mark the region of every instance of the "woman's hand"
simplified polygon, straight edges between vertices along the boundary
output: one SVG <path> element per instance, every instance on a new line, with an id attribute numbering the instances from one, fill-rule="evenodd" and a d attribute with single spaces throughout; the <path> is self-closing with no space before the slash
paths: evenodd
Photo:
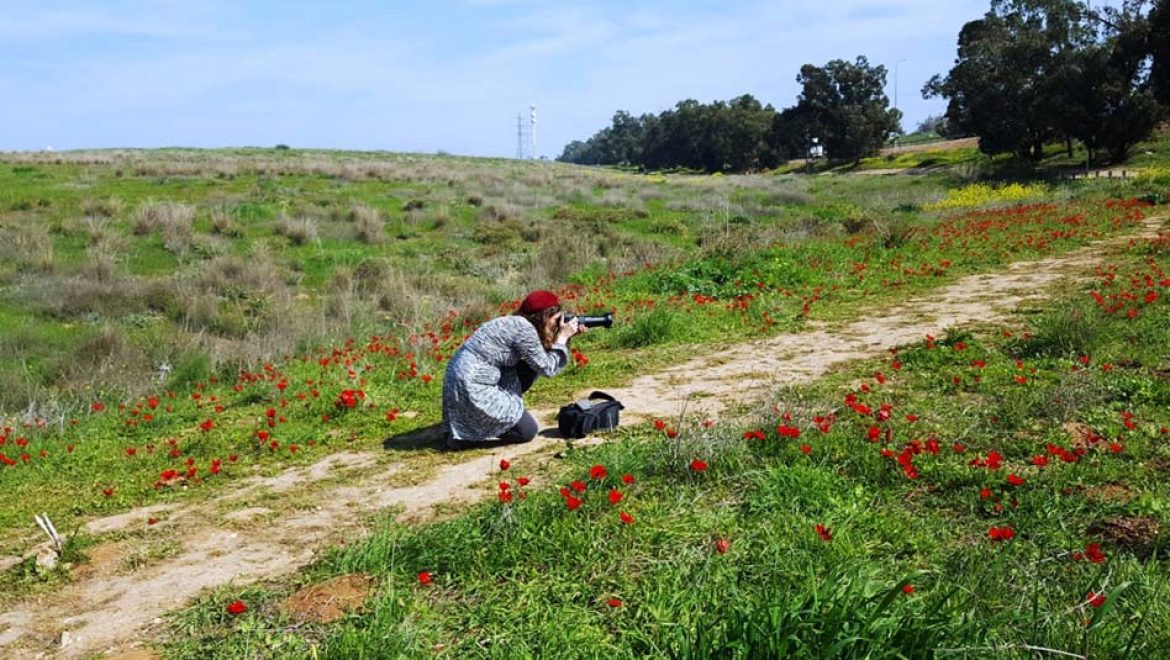
<path id="1" fill-rule="evenodd" d="M 587 328 L 580 323 L 576 317 L 566 323 L 563 312 L 556 317 L 559 328 L 557 339 L 557 343 L 567 343 L 568 339 L 577 334 L 587 331 Z"/>

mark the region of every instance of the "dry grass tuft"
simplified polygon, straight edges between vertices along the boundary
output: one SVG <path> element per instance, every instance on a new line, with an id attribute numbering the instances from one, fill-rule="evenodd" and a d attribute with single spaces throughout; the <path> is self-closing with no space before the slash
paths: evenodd
<path id="1" fill-rule="evenodd" d="M 318 239 L 318 225 L 316 221 L 307 217 L 292 217 L 282 214 L 277 221 L 275 228 L 276 233 L 287 238 L 295 245 L 303 245 Z"/>
<path id="2" fill-rule="evenodd" d="M 223 208 L 215 208 L 210 212 L 210 216 L 212 224 L 212 231 L 219 235 L 230 238 L 238 238 L 243 236 L 244 232 L 235 222 L 230 212 Z"/>
<path id="3" fill-rule="evenodd" d="M 372 207 L 358 203 L 351 210 L 350 217 L 359 240 L 368 244 L 382 244 L 386 239 L 384 228 L 384 222 L 379 211 Z"/>
<path id="4" fill-rule="evenodd" d="M 114 195 L 103 199 L 86 198 L 81 201 L 80 208 L 82 215 L 109 218 L 119 217 L 124 210 L 124 204 L 122 200 Z"/>
<path id="5" fill-rule="evenodd" d="M 54 269 L 54 255 L 53 240 L 48 230 L 39 224 L 21 222 L 14 225 L 0 223 L 0 235 L 4 236 L 0 243 L 0 262 L 13 265 L 16 272 L 52 273 Z"/>

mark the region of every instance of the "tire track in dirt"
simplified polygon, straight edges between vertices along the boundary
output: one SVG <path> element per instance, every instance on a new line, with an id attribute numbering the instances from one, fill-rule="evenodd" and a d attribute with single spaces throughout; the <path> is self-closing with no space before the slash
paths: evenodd
<path id="1" fill-rule="evenodd" d="M 440 506 L 453 506 L 478 500 L 492 490 L 485 482 L 501 458 L 539 455 L 546 461 L 561 441 L 540 438 L 528 444 L 455 455 L 425 484 L 394 486 L 402 465 L 379 465 L 379 453 L 346 452 L 331 455 L 311 466 L 292 469 L 275 477 L 246 479 L 237 489 L 208 501 L 184 505 L 158 505 L 91 521 L 86 530 L 92 534 L 126 530 L 163 511 L 168 518 L 157 526 L 160 532 L 173 531 L 182 545 L 170 558 L 131 572 L 120 570 L 129 541 L 119 542 L 122 552 L 109 551 L 104 566 L 93 566 L 76 583 L 0 611 L 0 653 L 7 657 L 49 656 L 68 657 L 117 652 L 150 645 L 168 611 L 188 603 L 205 589 L 285 577 L 313 561 L 321 551 L 359 535 L 371 513 L 400 506 L 399 520 L 418 519 Z M 763 396 L 776 386 L 812 381 L 841 363 L 873 356 L 890 347 L 922 340 L 928 334 L 941 335 L 947 327 L 975 321 L 1003 320 L 1021 303 L 1045 297 L 1056 282 L 1084 274 L 1102 260 L 1103 249 L 1135 237 L 1156 235 L 1163 218 L 1150 218 L 1138 233 L 1121 236 L 1057 257 L 1013 264 L 999 272 L 969 276 L 952 284 L 875 312 L 868 317 L 842 325 L 815 324 L 810 330 L 726 347 L 666 370 L 636 378 L 626 387 L 609 391 L 625 403 L 629 422 L 678 415 L 680 411 L 713 417 Z M 325 481 L 310 507 L 260 507 L 254 501 L 260 493 L 292 493 Z M 550 423 L 552 412 L 539 411 L 540 418 Z"/>

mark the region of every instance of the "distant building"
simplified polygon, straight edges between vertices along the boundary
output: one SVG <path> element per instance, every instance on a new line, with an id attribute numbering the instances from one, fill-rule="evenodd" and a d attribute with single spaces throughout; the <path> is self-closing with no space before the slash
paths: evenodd
<path id="1" fill-rule="evenodd" d="M 825 157 L 824 146 L 820 144 L 818 138 L 812 138 L 812 144 L 809 149 L 808 154 L 808 159 L 813 160 Z"/>

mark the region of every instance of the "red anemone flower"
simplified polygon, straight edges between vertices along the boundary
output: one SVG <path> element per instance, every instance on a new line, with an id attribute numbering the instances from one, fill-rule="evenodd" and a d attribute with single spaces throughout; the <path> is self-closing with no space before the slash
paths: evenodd
<path id="1" fill-rule="evenodd" d="M 226 609 L 228 613 L 234 616 L 240 615 L 248 609 L 246 604 L 240 600 L 236 600 L 228 605 Z"/>

